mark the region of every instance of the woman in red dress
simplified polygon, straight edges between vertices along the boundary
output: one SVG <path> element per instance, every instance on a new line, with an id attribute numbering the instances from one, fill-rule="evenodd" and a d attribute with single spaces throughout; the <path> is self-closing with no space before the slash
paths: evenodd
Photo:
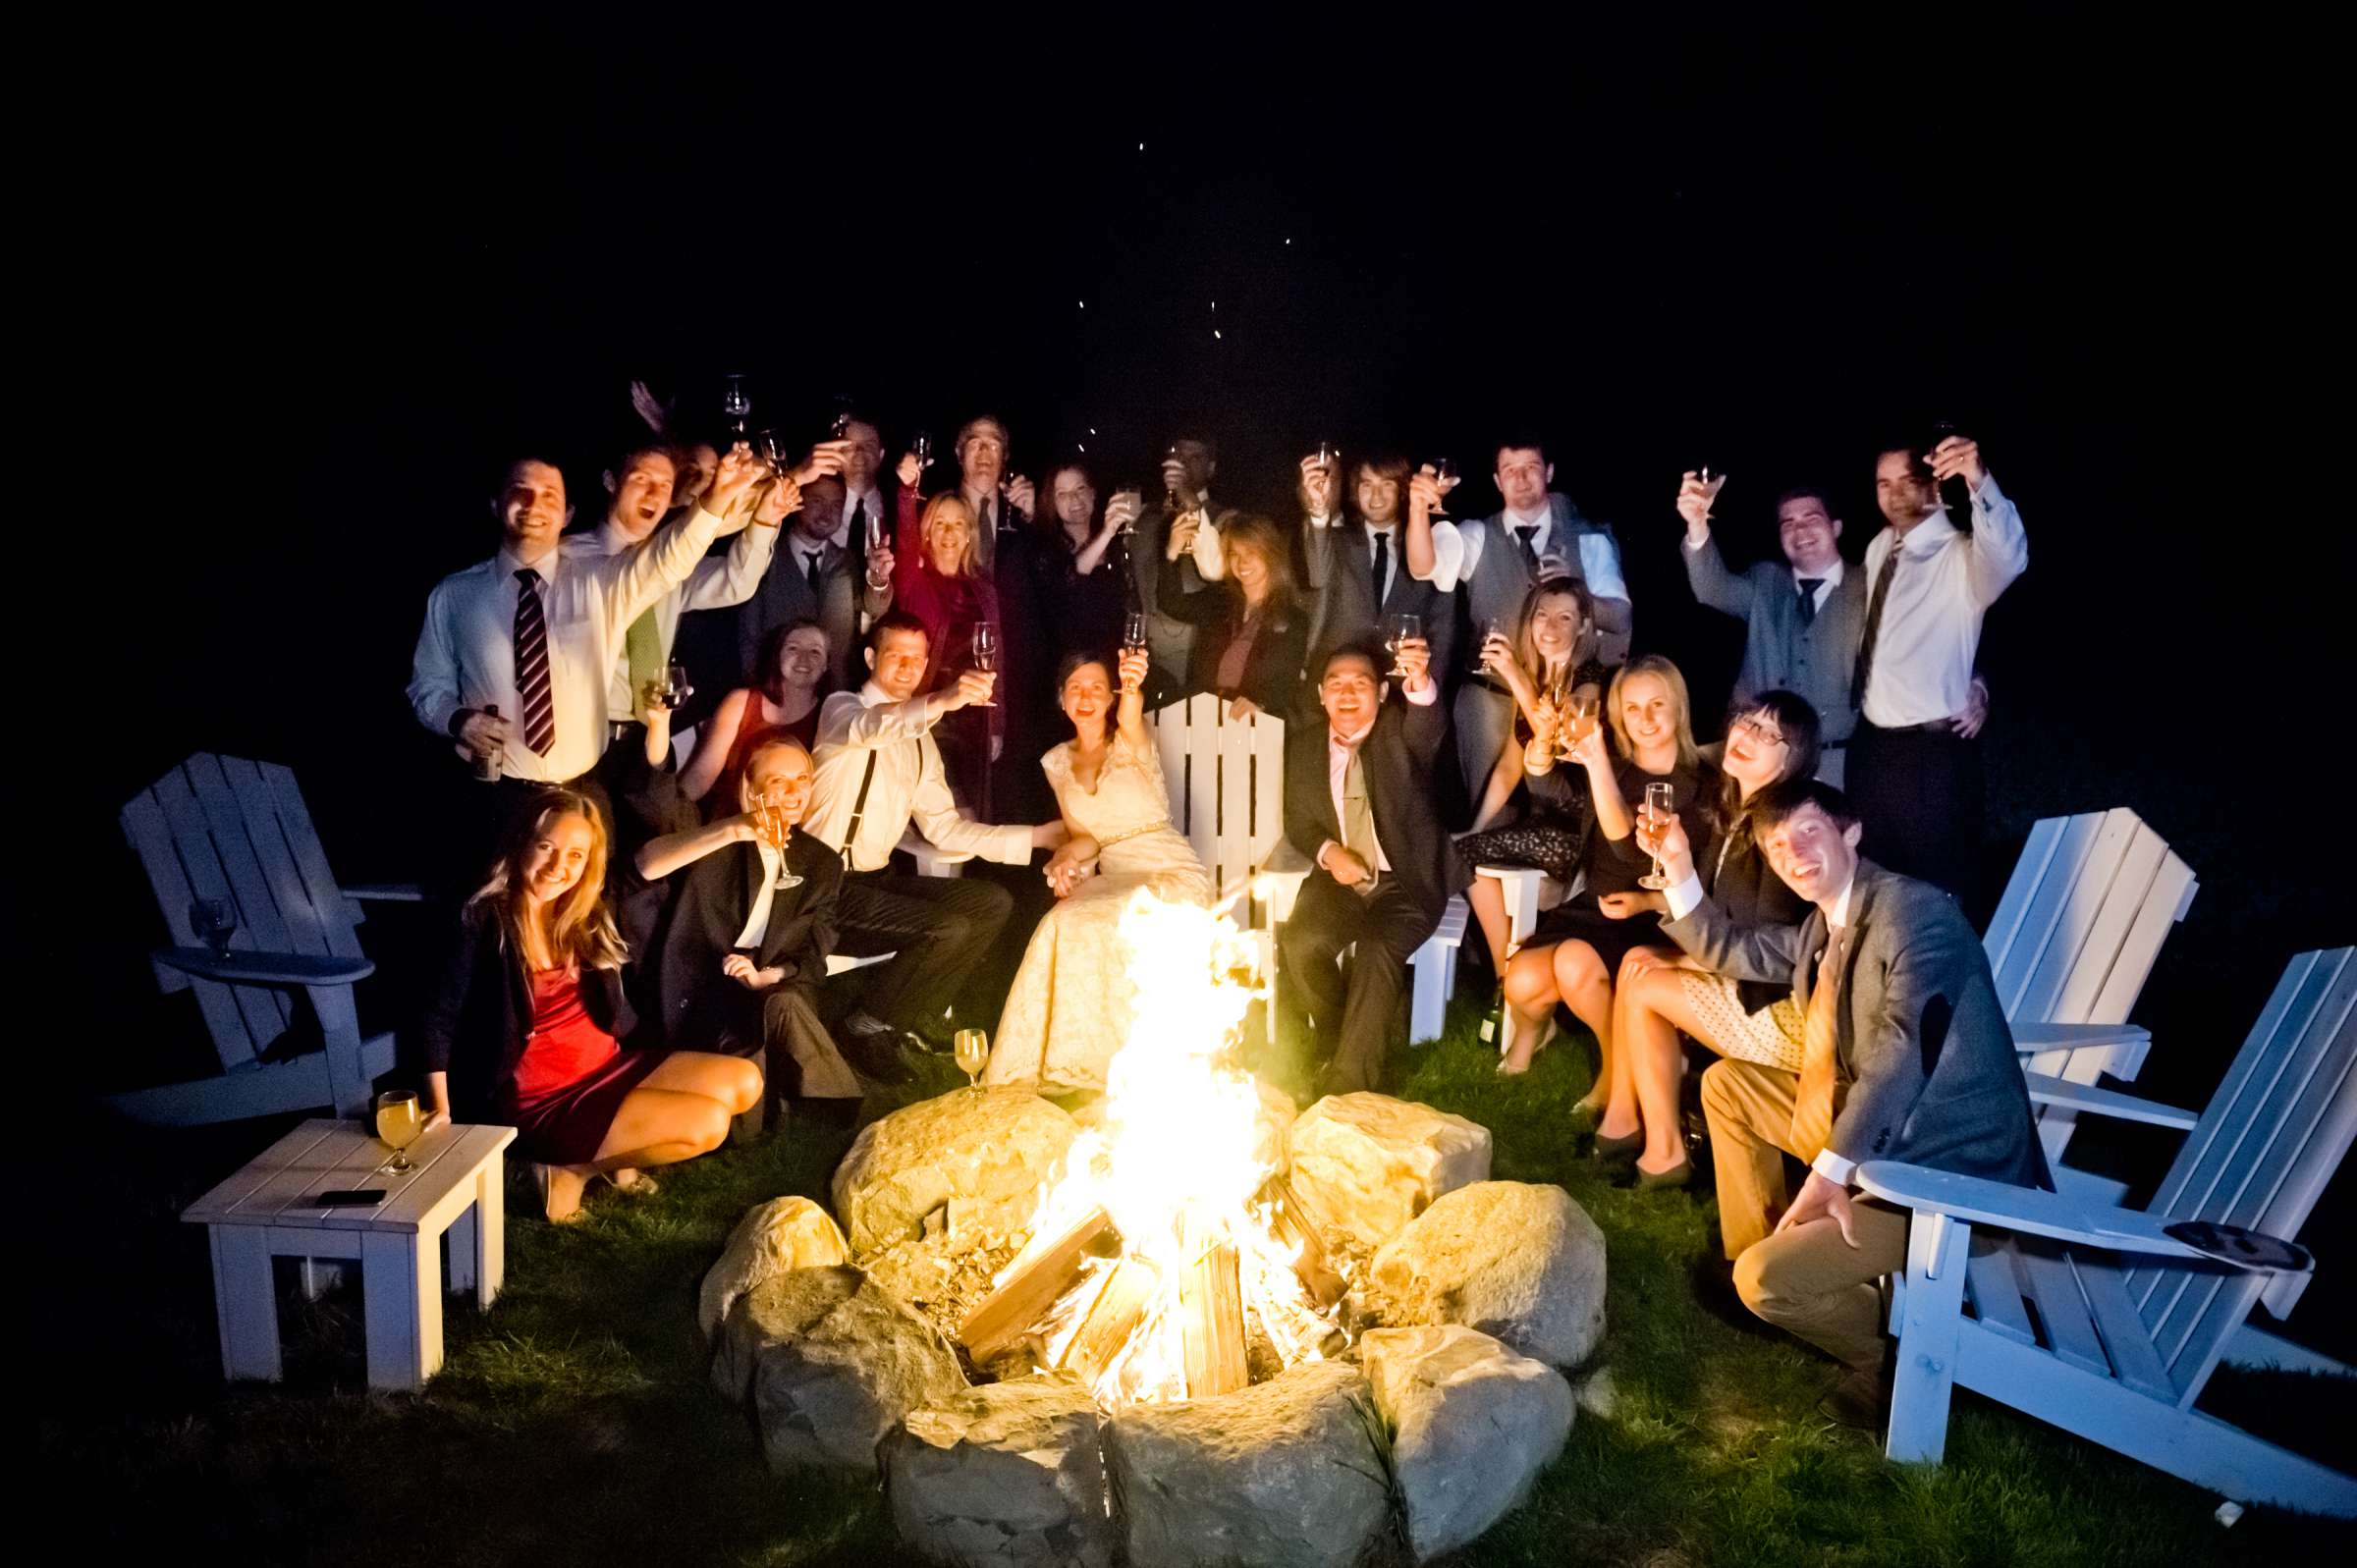
<path id="1" fill-rule="evenodd" d="M 945 492 L 919 507 L 916 497 L 917 468 L 912 455 L 902 460 L 892 606 L 922 621 L 928 633 L 929 662 L 921 690 L 932 691 L 955 683 L 961 673 L 974 667 L 974 635 L 977 624 L 987 624 L 1001 639 L 997 645 L 1003 660 L 1005 647 L 996 583 L 980 567 L 973 512 L 956 492 Z M 1001 680 L 998 700 L 955 712 L 938 727 L 941 753 L 955 793 L 982 821 L 995 823 L 989 776 L 1005 742 L 1007 681 Z"/>
<path id="2" fill-rule="evenodd" d="M 487 881 L 462 910 L 456 946 L 441 990 L 428 1006 L 423 1034 L 431 1116 L 515 1125 L 520 1155 L 533 1162 L 550 1221 L 578 1218 L 587 1182 L 601 1174 L 625 1190 L 652 1186 L 640 1170 L 707 1154 L 727 1138 L 732 1117 L 755 1107 L 763 1090 L 760 1069 L 747 1059 L 702 1053 L 627 1052 L 620 1043 L 635 1026 L 620 979 L 625 950 L 603 893 L 610 839 L 600 807 L 576 790 L 549 787 L 532 800 Z"/>

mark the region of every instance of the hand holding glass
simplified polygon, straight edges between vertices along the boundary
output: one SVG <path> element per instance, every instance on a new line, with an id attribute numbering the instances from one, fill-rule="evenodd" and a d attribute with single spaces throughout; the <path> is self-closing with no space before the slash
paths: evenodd
<path id="1" fill-rule="evenodd" d="M 378 1096 L 375 1105 L 375 1130 L 377 1138 L 393 1150 L 391 1161 L 377 1168 L 406 1173 L 413 1168 L 406 1158 L 406 1148 L 416 1140 L 423 1130 L 423 1119 L 418 1095 L 411 1091 L 389 1091 Z"/>
<path id="2" fill-rule="evenodd" d="M 996 673 L 1000 646 L 998 628 L 986 620 L 975 623 L 972 631 L 970 668 L 978 673 L 991 674 Z M 976 706 L 996 706 L 994 698 L 985 700 Z"/>
<path id="3" fill-rule="evenodd" d="M 1130 609 L 1124 613 L 1123 646 L 1126 649 L 1144 649 L 1148 644 L 1148 617 L 1144 609 Z"/>
<path id="4" fill-rule="evenodd" d="M 1673 792 L 1671 784 L 1658 782 L 1646 784 L 1644 809 L 1648 817 L 1656 821 L 1663 821 L 1673 815 Z M 1639 886 L 1652 891 L 1665 891 L 1669 885 L 1666 869 L 1657 850 L 1651 850 L 1654 870 L 1639 878 Z M 1654 841 L 1658 845 L 1658 835 Z"/>
<path id="5" fill-rule="evenodd" d="M 1579 744 L 1595 730 L 1598 719 L 1598 700 L 1593 694 L 1574 692 L 1558 700 L 1565 718 L 1558 738 L 1558 755 L 1567 760 Z"/>
<path id="6" fill-rule="evenodd" d="M 1392 676 L 1398 676 L 1406 673 L 1399 663 L 1399 650 L 1402 643 L 1423 638 L 1423 624 L 1420 615 L 1409 613 L 1398 613 L 1387 618 L 1385 645 L 1393 660 Z"/>

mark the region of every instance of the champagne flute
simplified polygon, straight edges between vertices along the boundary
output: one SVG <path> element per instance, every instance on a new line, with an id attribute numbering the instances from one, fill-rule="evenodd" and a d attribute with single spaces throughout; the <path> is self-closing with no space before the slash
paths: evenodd
<path id="1" fill-rule="evenodd" d="M 1392 676 L 1398 676 L 1405 674 L 1399 663 L 1399 648 L 1403 642 L 1423 637 L 1423 624 L 1420 615 L 1409 613 L 1397 613 L 1387 618 L 1385 645 L 1393 660 Z"/>
<path id="2" fill-rule="evenodd" d="M 989 1060 L 990 1047 L 986 1032 L 977 1028 L 962 1028 L 954 1032 L 953 1047 L 956 1065 L 969 1076 L 969 1092 L 979 1093 L 978 1076 Z"/>
<path id="3" fill-rule="evenodd" d="M 1673 793 L 1672 785 L 1664 781 L 1646 784 L 1644 809 L 1656 822 L 1666 822 L 1673 813 Z M 1652 891 L 1664 891 L 1669 885 L 1665 867 L 1657 852 L 1650 852 L 1654 870 L 1639 878 L 1639 886 Z"/>
<path id="4" fill-rule="evenodd" d="M 1454 488 L 1459 478 L 1456 467 L 1452 460 L 1443 457 L 1434 460 L 1429 466 L 1433 469 L 1436 483 L 1442 493 L 1442 502 L 1433 508 L 1428 515 L 1437 519 L 1447 516 L 1446 497 Z"/>
<path id="5" fill-rule="evenodd" d="M 1164 474 L 1165 482 L 1163 507 L 1166 517 L 1174 519 L 1179 514 L 1182 509 L 1178 487 L 1170 477 L 1170 464 L 1179 459 L 1178 444 L 1173 443 L 1166 450 Z"/>
<path id="6" fill-rule="evenodd" d="M 933 437 L 929 432 L 921 429 L 914 434 L 909 449 L 917 462 L 919 470 L 918 482 L 921 487 L 923 472 L 932 465 L 934 448 Z"/>
<path id="7" fill-rule="evenodd" d="M 375 1130 L 377 1138 L 392 1148 L 392 1159 L 377 1169 L 405 1173 L 413 1168 L 406 1158 L 406 1148 L 416 1140 L 423 1130 L 423 1118 L 418 1096 L 414 1091 L 398 1090 L 381 1093 L 375 1101 Z"/>
<path id="8" fill-rule="evenodd" d="M 231 940 L 239 924 L 237 908 L 229 899 L 199 898 L 192 902 L 190 909 L 190 925 L 204 942 L 216 960 L 226 959 Z"/>
<path id="9" fill-rule="evenodd" d="M 755 440 L 756 451 L 773 472 L 782 476 L 793 471 L 792 449 L 790 439 L 786 432 L 771 427 L 759 433 Z"/>
<path id="10" fill-rule="evenodd" d="M 806 879 L 791 870 L 787 857 L 794 827 L 787 819 L 781 788 L 774 787 L 763 795 L 759 805 L 759 830 L 764 839 L 778 851 L 779 861 L 772 887 L 779 892 L 802 885 Z"/>
<path id="11" fill-rule="evenodd" d="M 1148 616 L 1142 608 L 1132 608 L 1124 611 L 1123 622 L 1123 646 L 1126 649 L 1144 649 L 1148 644 Z"/>
<path id="12" fill-rule="evenodd" d="M 752 404 L 741 387 L 742 373 L 729 373 L 726 378 L 729 385 L 723 400 L 723 411 L 735 435 L 740 439 L 744 437 Z"/>
<path id="13" fill-rule="evenodd" d="M 991 674 L 997 671 L 1000 651 L 999 630 L 995 624 L 985 620 L 976 622 L 972 630 L 970 668 L 977 672 Z M 995 697 L 976 704 L 978 706 L 996 706 Z"/>

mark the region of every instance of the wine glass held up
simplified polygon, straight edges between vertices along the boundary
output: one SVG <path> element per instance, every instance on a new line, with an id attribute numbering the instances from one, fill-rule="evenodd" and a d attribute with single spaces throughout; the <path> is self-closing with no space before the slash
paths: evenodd
<path id="1" fill-rule="evenodd" d="M 1132 608 L 1124 611 L 1123 622 L 1123 647 L 1126 649 L 1144 649 L 1148 642 L 1148 614 L 1141 608 Z"/>
<path id="2" fill-rule="evenodd" d="M 1580 742 L 1593 732 L 1598 722 L 1598 702 L 1595 696 L 1574 691 L 1563 696 L 1558 706 L 1565 717 L 1558 740 L 1558 757 L 1568 759 Z"/>
<path id="3" fill-rule="evenodd" d="M 1424 630 L 1420 615 L 1409 613 L 1396 613 L 1386 619 L 1385 648 L 1394 660 L 1390 675 L 1396 677 L 1406 673 L 1399 663 L 1399 650 L 1402 643 L 1423 638 Z"/>
<path id="4" fill-rule="evenodd" d="M 745 435 L 752 404 L 742 388 L 742 374 L 731 373 L 726 376 L 728 387 L 723 400 L 723 412 L 734 434 L 740 439 Z"/>
<path id="5" fill-rule="evenodd" d="M 1456 466 L 1451 459 L 1443 457 L 1435 460 L 1429 464 L 1442 497 L 1442 504 L 1433 509 L 1430 515 L 1435 518 L 1446 517 L 1446 497 L 1460 483 Z"/>
<path id="6" fill-rule="evenodd" d="M 996 674 L 998 667 L 1000 650 L 999 629 L 993 622 L 985 620 L 975 622 L 971 637 L 970 669 L 985 674 Z M 996 706 L 995 698 L 982 701 L 976 706 Z"/>
<path id="7" fill-rule="evenodd" d="M 1669 818 L 1674 811 L 1672 786 L 1664 781 L 1646 784 L 1644 809 L 1650 818 L 1658 821 Z M 1666 868 L 1657 852 L 1652 852 L 1653 870 L 1639 878 L 1639 886 L 1652 891 L 1663 891 L 1669 887 Z"/>

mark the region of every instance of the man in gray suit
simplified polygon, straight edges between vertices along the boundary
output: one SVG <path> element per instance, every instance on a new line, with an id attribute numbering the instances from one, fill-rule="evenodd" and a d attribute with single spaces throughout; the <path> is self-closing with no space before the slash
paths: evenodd
<path id="1" fill-rule="evenodd" d="M 1879 1278 L 1904 1268 L 1909 1221 L 1905 1211 L 1848 1194 L 1857 1163 L 1882 1158 L 2021 1185 L 2051 1186 L 2020 1067 L 1982 946 L 1952 898 L 1931 885 L 1887 872 L 1855 854 L 1861 825 L 1839 790 L 1802 779 L 1764 790 L 1752 809 L 1753 830 L 1769 866 L 1815 909 L 1798 928 L 1742 928 L 1729 921 L 1703 895 L 1679 823 L 1646 821 L 1639 841 L 1665 860 L 1670 915 L 1662 930 L 1709 970 L 1741 979 L 1789 984 L 1806 1020 L 1800 1072 L 1727 1058 L 1706 1069 L 1702 1096 L 1712 1143 L 1724 1239 L 1737 1294 L 1754 1314 L 1808 1340 L 1851 1370 L 1825 1406 L 1836 1420 L 1872 1427 L 1886 1406 L 1888 1345 L 1880 1326 Z M 1771 1211 L 1782 1203 L 1784 1154 L 1810 1165 L 1804 1186 L 1770 1229 Z"/>
<path id="2" fill-rule="evenodd" d="M 842 527 L 846 492 L 842 481 L 830 475 L 812 478 L 801 490 L 800 506 L 774 560 L 752 596 L 736 612 L 740 679 L 761 676 L 752 667 L 763 642 L 774 628 L 806 619 L 818 621 L 828 636 L 830 671 L 839 689 L 852 689 L 865 678 L 861 658 L 862 617 L 871 620 L 890 607 L 891 552 L 881 533 L 872 540 L 868 564 L 853 563 L 835 536 Z"/>
<path id="3" fill-rule="evenodd" d="M 1785 492 L 1775 504 L 1784 564 L 1762 560 L 1736 575 L 1726 567 L 1710 525 L 1715 487 L 1688 471 L 1680 487 L 1675 507 L 1687 525 L 1682 554 L 1696 600 L 1746 622 L 1745 650 L 1731 699 L 1738 709 L 1763 690 L 1787 689 L 1806 697 L 1820 716 L 1822 744 L 1819 779 L 1839 787 L 1846 746 L 1858 719 L 1850 689 L 1866 610 L 1865 578 L 1846 570 L 1837 547 L 1842 525 L 1823 492 L 1801 488 Z"/>

